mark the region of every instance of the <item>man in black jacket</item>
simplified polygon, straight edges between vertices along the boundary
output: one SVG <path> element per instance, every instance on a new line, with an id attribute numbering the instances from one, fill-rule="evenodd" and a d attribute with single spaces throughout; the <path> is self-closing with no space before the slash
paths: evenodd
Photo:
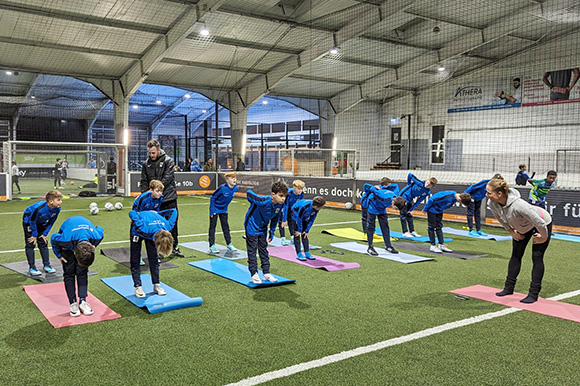
<path id="1" fill-rule="evenodd" d="M 177 209 L 177 196 L 174 172 L 174 162 L 164 151 L 160 149 L 160 145 L 157 140 L 153 139 L 147 143 L 149 157 L 143 164 L 141 173 L 140 186 L 141 192 L 149 191 L 149 184 L 151 180 L 158 180 L 162 182 L 164 186 L 163 197 L 163 202 L 158 210 L 173 209 Z M 171 232 L 174 240 L 173 250 L 172 255 L 179 257 L 185 257 L 178 247 L 178 229 L 177 222 Z"/>

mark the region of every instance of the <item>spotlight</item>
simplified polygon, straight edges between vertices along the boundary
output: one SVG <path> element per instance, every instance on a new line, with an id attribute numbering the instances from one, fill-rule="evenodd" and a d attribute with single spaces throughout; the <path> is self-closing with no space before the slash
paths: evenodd
<path id="1" fill-rule="evenodd" d="M 333 47 L 330 51 L 329 50 L 330 54 L 335 55 L 339 53 L 339 48 L 337 47 Z"/>
<path id="2" fill-rule="evenodd" d="M 443 66 L 445 65 L 440 64 L 438 67 L 438 71 L 441 72 L 445 71 L 447 69 Z"/>
<path id="3" fill-rule="evenodd" d="M 133 105 L 133 107 L 132 105 L 133 109 L 136 109 L 134 110 L 138 109 L 138 105 Z"/>
<path id="4" fill-rule="evenodd" d="M 156 100 L 156 104 L 161 105 L 162 103 L 162 101 L 160 100 Z"/>
<path id="5" fill-rule="evenodd" d="M 209 36 L 210 34 L 210 32 L 208 28 L 204 25 L 204 27 L 200 30 L 199 34 L 202 36 Z"/>
<path id="6" fill-rule="evenodd" d="M 31 94 L 31 99 L 36 99 L 36 96 L 32 95 Z"/>
<path id="7" fill-rule="evenodd" d="M 262 103 L 263 105 L 267 105 L 268 103 L 268 101 L 267 100 L 263 100 Z"/>
<path id="8" fill-rule="evenodd" d="M 188 99 L 192 96 L 190 94 L 186 94 L 185 93 L 184 98 Z"/>
<path id="9" fill-rule="evenodd" d="M 204 109 L 205 110 L 202 110 L 203 115 L 204 114 L 208 111 Z"/>
<path id="10" fill-rule="evenodd" d="M 5 71 L 6 75 L 11 75 L 15 74 L 11 71 L 6 71 L 6 73 Z"/>

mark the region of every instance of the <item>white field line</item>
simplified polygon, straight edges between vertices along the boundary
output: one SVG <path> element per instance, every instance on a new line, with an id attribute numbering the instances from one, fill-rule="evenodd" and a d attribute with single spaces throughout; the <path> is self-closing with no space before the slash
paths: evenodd
<path id="1" fill-rule="evenodd" d="M 472 317 L 430 328 L 410 334 L 394 338 L 373 344 L 359 347 L 354 349 L 323 357 L 322 358 L 298 364 L 252 377 L 247 378 L 234 383 L 231 383 L 225 386 L 247 386 L 256 385 L 277 379 L 290 376 L 294 374 L 330 364 L 397 345 L 438 334 L 447 331 L 514 313 L 523 310 L 515 308 L 508 308 L 503 310 Z M 580 290 L 576 290 L 549 298 L 549 300 L 561 300 L 580 295 Z"/>

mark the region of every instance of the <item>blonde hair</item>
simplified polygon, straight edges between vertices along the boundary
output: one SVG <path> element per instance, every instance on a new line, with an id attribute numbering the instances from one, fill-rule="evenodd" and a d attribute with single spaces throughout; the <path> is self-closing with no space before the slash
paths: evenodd
<path id="1" fill-rule="evenodd" d="M 235 178 L 237 177 L 236 173 L 232 172 L 229 172 L 225 174 L 225 178 Z"/>
<path id="2" fill-rule="evenodd" d="M 501 175 L 499 175 L 499 178 L 495 178 L 490 180 L 487 185 L 489 187 L 495 192 L 497 193 L 502 192 L 506 197 L 509 193 L 509 186 L 506 181 L 505 181 Z"/>
<path id="3" fill-rule="evenodd" d="M 430 182 L 431 186 L 433 186 L 437 184 L 438 182 L 438 180 L 434 177 L 432 177 L 427 180 Z"/>
<path id="4" fill-rule="evenodd" d="M 154 241 L 158 252 L 163 256 L 169 256 L 173 249 L 173 245 L 174 239 L 170 232 L 166 230 L 160 230 L 155 234 Z"/>
<path id="5" fill-rule="evenodd" d="M 46 198 L 47 203 L 48 201 L 63 197 L 63 195 L 60 191 L 54 190 L 52 190 L 48 192 L 47 191 Z"/>
<path id="6" fill-rule="evenodd" d="M 157 180 L 151 180 L 149 184 L 149 188 L 152 190 L 158 190 L 158 189 L 162 191 L 164 190 L 164 185 L 161 181 Z"/>
<path id="7" fill-rule="evenodd" d="M 494 179 L 499 179 L 503 180 L 504 179 L 502 175 L 498 173 L 497 173 L 491 178 Z"/>
<path id="8" fill-rule="evenodd" d="M 300 189 L 304 189 L 305 185 L 305 183 L 303 181 L 299 180 L 294 180 L 292 186 Z"/>

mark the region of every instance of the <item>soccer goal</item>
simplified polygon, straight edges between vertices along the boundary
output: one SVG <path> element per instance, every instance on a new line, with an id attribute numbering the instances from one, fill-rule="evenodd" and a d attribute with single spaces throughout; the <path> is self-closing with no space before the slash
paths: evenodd
<path id="1" fill-rule="evenodd" d="M 355 178 L 358 167 L 357 150 L 323 149 L 293 148 L 291 149 L 280 149 L 278 158 L 279 162 L 279 171 L 292 172 L 293 175 L 298 176 L 342 177 L 347 178 Z"/>

